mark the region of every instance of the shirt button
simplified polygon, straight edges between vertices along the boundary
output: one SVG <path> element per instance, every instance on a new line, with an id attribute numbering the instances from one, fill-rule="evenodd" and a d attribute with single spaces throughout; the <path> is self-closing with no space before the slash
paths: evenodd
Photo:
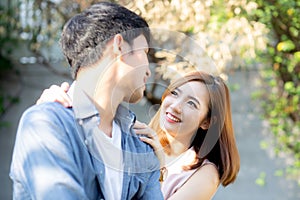
<path id="1" fill-rule="evenodd" d="M 84 141 L 85 145 L 88 145 L 88 140 L 86 138 Z"/>
<path id="2" fill-rule="evenodd" d="M 79 120 L 78 124 L 79 123 L 81 126 L 83 124 L 83 120 Z"/>

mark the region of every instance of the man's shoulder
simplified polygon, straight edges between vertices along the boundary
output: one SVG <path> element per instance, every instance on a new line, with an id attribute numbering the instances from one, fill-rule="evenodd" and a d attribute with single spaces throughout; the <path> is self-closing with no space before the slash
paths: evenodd
<path id="1" fill-rule="evenodd" d="M 142 141 L 136 133 L 132 130 L 131 130 L 129 134 L 127 133 L 125 133 L 125 137 L 128 143 L 131 150 L 141 153 L 152 152 L 154 152 L 153 148 L 148 144 Z"/>
<path id="2" fill-rule="evenodd" d="M 127 138 L 125 142 L 128 145 L 125 145 L 124 153 L 125 159 L 130 159 L 125 163 L 131 163 L 129 164 L 130 170 L 131 170 L 137 173 L 153 172 L 159 169 L 160 164 L 158 159 L 155 154 L 153 148 L 149 145 L 140 140 L 138 136 L 136 135 L 129 134 L 125 136 Z"/>
<path id="3" fill-rule="evenodd" d="M 24 113 L 33 113 L 38 112 L 47 114 L 54 113 L 66 113 L 70 112 L 71 109 L 69 108 L 64 107 L 64 106 L 57 102 L 46 102 L 38 105 L 34 105 L 26 109 Z"/>
<path id="4" fill-rule="evenodd" d="M 55 102 L 48 102 L 37 105 L 34 105 L 26 109 L 23 113 L 21 118 L 27 120 L 32 121 L 39 120 L 37 121 L 46 120 L 53 120 L 68 117 L 66 116 L 72 117 L 73 114 L 72 109 L 68 108 L 66 108 L 59 103 Z"/>
<path id="5" fill-rule="evenodd" d="M 64 107 L 58 103 L 52 102 L 43 103 L 38 105 L 34 105 L 25 110 L 20 119 L 18 126 L 17 133 L 18 137 L 23 138 L 25 137 L 40 138 L 40 140 L 46 140 L 46 141 L 50 138 L 54 138 L 58 140 L 63 141 L 67 138 L 71 137 L 77 134 L 72 134 L 76 131 L 76 127 L 74 124 L 74 117 L 72 109 Z"/>

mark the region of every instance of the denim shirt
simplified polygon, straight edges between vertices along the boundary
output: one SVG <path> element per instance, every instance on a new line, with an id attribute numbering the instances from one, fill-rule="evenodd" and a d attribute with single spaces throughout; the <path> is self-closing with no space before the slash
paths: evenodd
<path id="1" fill-rule="evenodd" d="M 97 153 L 93 137 L 94 130 L 101 119 L 96 109 L 89 99 L 79 91 L 75 99 L 80 100 L 77 102 L 73 101 L 73 108 L 65 108 L 61 104 L 54 102 L 44 103 L 39 105 L 35 105 L 26 110 L 22 116 L 19 125 L 16 138 L 11 165 L 10 176 L 13 181 L 13 199 L 105 199 L 105 192 L 103 189 L 105 175 L 105 167 L 100 155 Z M 121 142 L 123 153 L 123 183 L 121 199 L 164 199 L 160 189 L 159 176 L 159 162 L 150 146 L 142 142 L 136 135 L 133 130 L 132 126 L 135 120 L 135 115 L 121 104 L 118 108 L 114 121 L 120 126 L 122 134 L 121 138 Z"/>

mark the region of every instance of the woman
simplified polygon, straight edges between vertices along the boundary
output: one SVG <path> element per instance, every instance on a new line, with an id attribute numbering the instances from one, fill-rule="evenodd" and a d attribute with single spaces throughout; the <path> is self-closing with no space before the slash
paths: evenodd
<path id="1" fill-rule="evenodd" d="M 230 97 L 228 88 L 221 78 L 210 75 L 206 73 L 197 71 L 198 72 L 191 72 L 171 83 L 162 96 L 162 103 L 160 108 L 151 121 L 149 125 L 138 122 L 135 125 L 136 133 L 142 135 L 140 139 L 151 145 L 155 150 L 161 162 L 162 167 L 161 172 L 161 187 L 165 199 L 211 199 L 217 190 L 219 185 L 227 186 L 235 180 L 240 166 L 240 162 L 232 125 L 231 112 Z M 68 103 L 63 94 L 62 97 L 52 98 L 53 100 L 57 100 Z M 49 99 L 46 93 L 40 99 Z M 69 87 L 63 86 L 65 91 Z"/>

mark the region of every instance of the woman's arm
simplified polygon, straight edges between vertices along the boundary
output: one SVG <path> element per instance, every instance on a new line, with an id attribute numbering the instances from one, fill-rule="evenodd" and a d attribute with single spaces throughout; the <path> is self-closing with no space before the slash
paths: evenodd
<path id="1" fill-rule="evenodd" d="M 72 102 L 70 98 L 67 94 L 68 89 L 69 91 L 70 86 L 67 82 L 63 82 L 60 87 L 56 85 L 51 85 L 50 88 L 44 90 L 40 97 L 37 101 L 36 104 L 40 104 L 44 102 L 58 102 L 65 106 L 66 107 L 70 107 L 72 106 Z"/>
<path id="2" fill-rule="evenodd" d="M 211 164 L 208 163 L 199 168 L 187 181 L 179 190 L 171 196 L 168 200 L 180 200 L 184 199 L 195 200 L 208 200 L 212 199 L 219 185 L 219 178 L 218 171 L 215 165 Z"/>

